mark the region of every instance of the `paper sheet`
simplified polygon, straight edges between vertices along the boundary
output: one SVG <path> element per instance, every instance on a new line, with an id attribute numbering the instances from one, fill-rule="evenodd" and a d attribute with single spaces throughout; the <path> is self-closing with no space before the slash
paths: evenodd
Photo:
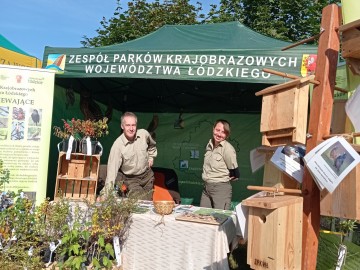
<path id="1" fill-rule="evenodd" d="M 346 103 L 345 108 L 345 110 L 355 129 L 355 132 L 359 132 L 360 130 L 360 116 L 359 118 L 360 112 L 360 84 L 356 89 L 352 96 L 350 97 Z"/>

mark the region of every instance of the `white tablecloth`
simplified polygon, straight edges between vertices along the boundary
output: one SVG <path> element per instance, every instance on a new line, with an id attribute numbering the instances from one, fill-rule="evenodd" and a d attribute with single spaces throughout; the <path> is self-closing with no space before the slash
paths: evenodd
<path id="1" fill-rule="evenodd" d="M 177 214 L 167 215 L 163 217 L 151 211 L 144 214 L 134 214 L 132 223 L 128 234 L 127 239 L 122 248 L 123 270 L 192 270 L 209 269 L 229 270 L 227 255 L 230 246 L 237 242 L 236 232 L 237 222 L 236 216 L 232 215 L 221 226 L 174 220 Z"/>

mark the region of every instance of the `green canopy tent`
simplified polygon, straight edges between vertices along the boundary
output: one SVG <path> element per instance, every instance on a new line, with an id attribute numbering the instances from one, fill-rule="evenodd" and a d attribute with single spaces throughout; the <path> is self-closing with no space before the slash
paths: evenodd
<path id="1" fill-rule="evenodd" d="M 262 68 L 269 68 L 288 73 L 301 76 L 301 70 L 306 71 L 307 67 L 302 64 L 307 62 L 308 56 L 316 53 L 317 48 L 313 46 L 301 46 L 285 51 L 280 50 L 291 44 L 286 42 L 267 37 L 255 32 L 238 22 L 229 22 L 214 24 L 165 26 L 146 36 L 129 42 L 104 47 L 92 48 L 60 48 L 46 47 L 44 55 L 44 67 L 57 70 L 56 83 L 65 87 L 71 87 L 78 92 L 82 89 L 88 89 L 96 100 L 107 103 L 109 99 L 121 110 L 148 111 L 160 110 L 164 112 L 177 111 L 181 108 L 185 111 L 202 112 L 212 110 L 236 112 L 249 111 L 259 111 L 260 100 L 253 94 L 267 85 L 281 83 L 286 79 L 263 72 Z M 219 106 L 219 101 L 227 103 L 225 111 L 223 106 Z"/>
<path id="2" fill-rule="evenodd" d="M 139 116 L 139 128 L 146 128 L 151 121 L 154 113 L 158 114 L 159 120 L 156 136 L 159 154 L 154 166 L 174 169 L 178 175 L 181 195 L 194 198 L 195 203 L 199 202 L 202 186 L 201 174 L 204 148 L 211 135 L 212 125 L 217 118 L 225 118 L 232 123 L 232 133 L 230 140 L 237 151 L 242 180 L 233 185 L 234 200 L 238 201 L 249 195 L 245 187 L 250 184 L 261 184 L 262 172 L 252 173 L 250 168 L 249 151 L 261 144 L 260 123 L 261 97 L 256 97 L 254 93 L 270 85 L 286 82 L 286 79 L 263 72 L 263 67 L 300 76 L 304 75 L 313 68 L 310 60 L 317 50 L 315 46 L 300 46 L 281 52 L 289 43 L 264 36 L 253 31 L 238 22 L 229 22 L 216 24 L 165 26 L 146 36 L 129 42 L 99 48 L 61 48 L 45 47 L 43 66 L 58 71 L 55 78 L 55 95 L 59 99 L 55 101 L 53 119 L 59 126 L 59 119 L 75 117 L 75 112 L 65 107 L 65 89 L 84 95 L 84 91 L 101 104 L 111 104 L 119 113 L 123 111 L 134 111 Z M 104 153 L 101 162 L 106 164 L 111 145 L 120 132 L 118 118 L 110 124 L 110 136 L 103 139 Z M 51 160 L 49 166 L 49 183 L 54 182 L 56 167 L 56 160 Z M 186 122 L 183 129 L 175 125 L 180 118 Z M 51 154 L 56 159 L 55 145 Z"/>

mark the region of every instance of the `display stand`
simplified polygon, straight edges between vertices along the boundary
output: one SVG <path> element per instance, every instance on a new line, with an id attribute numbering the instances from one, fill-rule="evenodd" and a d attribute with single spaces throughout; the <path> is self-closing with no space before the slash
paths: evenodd
<path id="1" fill-rule="evenodd" d="M 96 198 L 96 193 L 100 161 L 100 155 L 95 155 L 89 156 L 79 153 L 72 153 L 69 161 L 66 158 L 66 152 L 60 152 L 59 155 L 54 198 L 55 201 L 63 197 L 75 200 L 87 199 L 94 201 Z"/>
<path id="2" fill-rule="evenodd" d="M 358 220 L 360 219 L 360 195 L 357 194 L 360 187 L 360 165 L 357 165 L 342 181 L 332 194 L 325 190 L 320 193 L 321 199 L 320 205 L 321 215 Z M 360 48 L 359 44 L 360 40 L 360 20 L 357 20 L 350 23 L 342 25 L 338 28 L 340 34 L 342 46 L 342 56 L 346 61 L 349 68 L 356 75 L 360 75 Z M 333 113 L 334 122 L 335 124 L 331 126 L 339 126 L 343 129 L 333 129 L 331 133 L 343 133 L 346 116 L 345 111 L 345 100 L 342 105 L 339 100 L 336 100 L 338 107 L 334 107 L 338 111 Z M 357 132 L 352 134 L 337 134 L 344 137 L 348 136 L 348 142 L 353 144 L 354 137 L 359 135 Z M 352 145 L 357 152 L 360 152 L 359 146 L 355 145 Z M 331 136 L 325 136 L 322 138 L 326 139 Z M 339 118 L 339 111 L 341 114 L 341 118 Z M 333 137 L 336 134 L 332 134 Z"/>

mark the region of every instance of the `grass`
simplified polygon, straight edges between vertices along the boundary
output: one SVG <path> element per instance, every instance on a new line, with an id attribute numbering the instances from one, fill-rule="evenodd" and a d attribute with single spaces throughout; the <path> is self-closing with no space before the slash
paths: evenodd
<path id="1" fill-rule="evenodd" d="M 318 249 L 317 270 L 326 270 L 335 269 L 337 258 L 338 247 L 340 242 L 340 236 L 337 235 L 320 233 L 320 237 Z M 360 269 L 360 246 L 357 245 L 351 242 L 346 242 L 344 243 L 347 247 L 347 252 L 345 264 L 341 270 L 351 270 Z"/>
<path id="2" fill-rule="evenodd" d="M 337 254 L 338 248 L 340 241 L 340 236 L 331 234 L 320 233 L 318 250 L 317 265 L 316 270 L 334 270 L 337 260 Z M 239 245 L 229 256 L 229 265 L 231 270 L 244 270 L 251 269 L 247 263 L 247 244 L 243 245 Z M 341 270 L 351 270 L 360 269 L 360 246 L 350 242 L 343 243 L 347 246 L 347 254 L 345 264 Z"/>

